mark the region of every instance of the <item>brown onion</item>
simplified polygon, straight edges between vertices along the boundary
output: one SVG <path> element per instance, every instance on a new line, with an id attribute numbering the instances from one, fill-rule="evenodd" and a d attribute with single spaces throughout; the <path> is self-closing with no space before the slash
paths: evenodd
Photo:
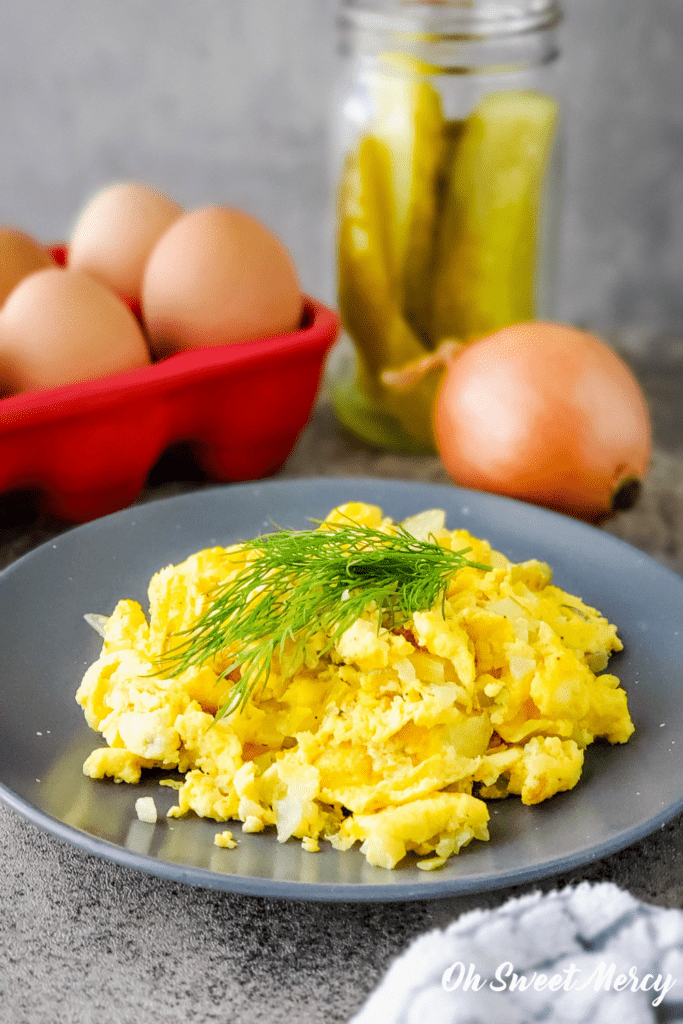
<path id="1" fill-rule="evenodd" d="M 511 326 L 467 346 L 448 343 L 421 363 L 422 372 L 439 360 L 447 367 L 435 402 L 434 429 L 440 456 L 451 479 L 460 486 L 506 495 L 596 522 L 635 504 L 647 469 L 651 450 L 651 432 L 647 406 L 639 385 L 626 365 L 609 346 L 594 336 L 564 324 L 535 322 Z M 393 384 L 400 384 L 400 375 L 394 375 Z"/>

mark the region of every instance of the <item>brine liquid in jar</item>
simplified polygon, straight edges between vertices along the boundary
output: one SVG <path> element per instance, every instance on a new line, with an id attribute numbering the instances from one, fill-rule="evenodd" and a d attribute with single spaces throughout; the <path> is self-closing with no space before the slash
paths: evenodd
<path id="1" fill-rule="evenodd" d="M 435 451 L 431 421 L 432 406 L 442 371 L 433 370 L 406 391 L 384 383 L 381 373 L 409 365 L 451 338 L 466 344 L 505 326 L 538 318 L 552 319 L 558 238 L 562 144 L 557 32 L 561 17 L 557 4 L 543 0 L 446 0 L 439 3 L 414 0 L 343 0 L 339 19 L 341 67 L 334 136 L 337 295 L 344 333 L 329 370 L 332 400 L 341 423 L 356 435 L 378 446 L 406 452 Z"/>

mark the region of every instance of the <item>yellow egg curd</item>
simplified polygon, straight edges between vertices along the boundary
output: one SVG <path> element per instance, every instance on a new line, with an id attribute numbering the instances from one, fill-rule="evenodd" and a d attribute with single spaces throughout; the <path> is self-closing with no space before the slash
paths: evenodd
<path id="1" fill-rule="evenodd" d="M 585 748 L 599 736 L 613 743 L 626 743 L 634 729 L 619 679 L 605 671 L 611 653 L 623 649 L 615 628 L 598 611 L 552 584 L 550 567 L 536 560 L 516 564 L 465 531 L 436 526 L 429 540 L 491 567 L 489 571 L 465 565 L 452 574 L 443 599 L 397 626 L 383 623 L 373 601 L 326 651 L 324 641 L 308 641 L 296 668 L 285 674 L 276 654 L 267 677 L 242 707 L 216 719 L 235 678 L 220 676 L 227 663 L 219 657 L 175 675 L 159 671 L 159 658 L 210 605 L 212 589 L 241 572 L 240 545 L 207 549 L 155 574 L 149 586 L 149 618 L 137 602 L 121 600 L 108 620 L 101 656 L 86 672 L 76 695 L 88 722 L 106 741 L 83 764 L 87 776 L 135 784 L 145 768 L 181 772 L 173 818 L 193 813 L 219 822 L 240 821 L 244 832 L 258 832 L 273 825 L 280 843 L 296 837 L 306 851 L 317 852 L 323 840 L 344 851 L 357 843 L 371 865 L 392 869 L 412 850 L 424 870 L 439 867 L 473 839 L 488 840 L 488 800 L 517 794 L 529 806 L 575 786 L 580 779 Z M 389 532 L 397 528 L 377 507 L 352 502 L 332 511 L 326 522 L 349 520 Z"/>

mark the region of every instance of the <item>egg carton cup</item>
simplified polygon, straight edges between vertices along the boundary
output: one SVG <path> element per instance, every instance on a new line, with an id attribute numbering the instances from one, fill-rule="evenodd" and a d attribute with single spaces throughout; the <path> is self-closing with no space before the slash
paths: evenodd
<path id="1" fill-rule="evenodd" d="M 136 500 L 153 466 L 170 446 L 186 442 L 199 469 L 217 483 L 260 479 L 276 472 L 286 461 L 311 414 L 322 377 L 326 355 L 336 340 L 340 325 L 336 313 L 311 297 L 305 297 L 301 329 L 288 334 L 244 343 L 188 350 L 139 369 L 44 391 L 28 392 L 0 400 L 0 492 L 35 491 L 39 510 L 70 523 L 82 523 L 122 509 Z"/>

